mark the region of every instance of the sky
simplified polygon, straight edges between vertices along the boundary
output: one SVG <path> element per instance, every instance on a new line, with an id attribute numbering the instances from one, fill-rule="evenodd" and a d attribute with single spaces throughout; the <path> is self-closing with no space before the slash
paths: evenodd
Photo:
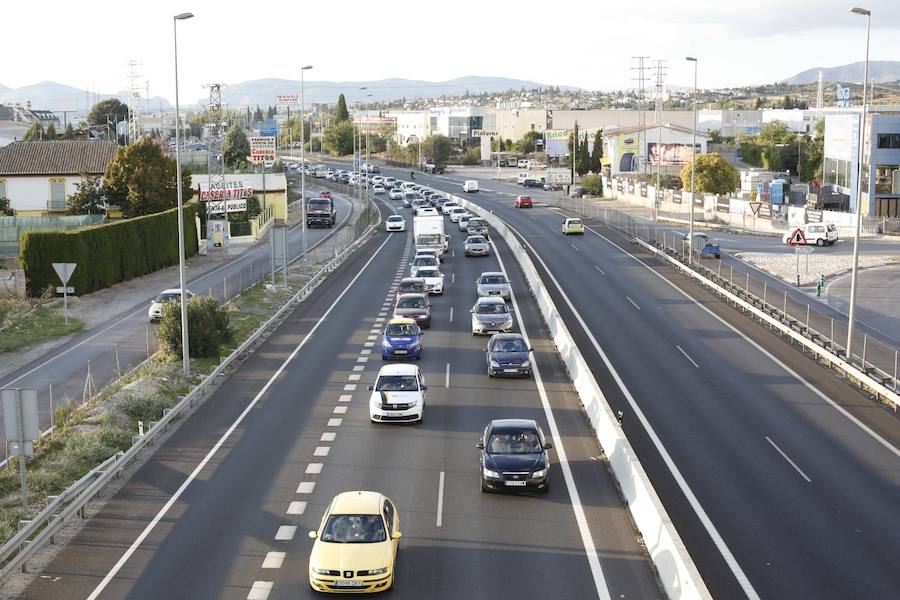
<path id="1" fill-rule="evenodd" d="M 469 75 L 510 77 L 557 85 L 607 90 L 633 87 L 633 55 L 668 60 L 667 83 L 685 87 L 693 81 L 693 69 L 684 56 L 697 56 L 699 86 L 704 88 L 771 83 L 813 67 L 830 67 L 865 59 L 865 18 L 850 14 L 851 0 L 651 0 L 612 3 L 608 0 L 572 0 L 556 3 L 530 1 L 462 0 L 443 2 L 404 0 L 321 2 L 273 0 L 258 4 L 244 0 L 165 0 L 113 3 L 90 0 L 47 0 L 39 16 L 28 2 L 4 2 L 0 41 L 0 84 L 15 88 L 47 80 L 103 93 L 116 93 L 127 88 L 129 59 L 139 62 L 140 81 L 149 81 L 150 94 L 174 101 L 173 14 L 191 11 L 196 17 L 178 23 L 180 100 L 188 105 L 205 96 L 204 82 L 236 83 L 259 78 L 299 78 L 299 66 L 312 64 L 306 81 L 351 81 L 398 78 L 438 81 Z M 900 0 L 855 0 L 872 11 L 871 60 L 900 60 Z"/>

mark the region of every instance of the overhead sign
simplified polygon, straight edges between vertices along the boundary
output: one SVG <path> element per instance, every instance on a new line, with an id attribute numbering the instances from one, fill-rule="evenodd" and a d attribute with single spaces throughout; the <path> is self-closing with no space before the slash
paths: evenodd
<path id="1" fill-rule="evenodd" d="M 280 108 L 299 108 L 300 104 L 299 95 L 295 94 L 280 94 L 276 96 L 276 105 Z"/>
<path id="2" fill-rule="evenodd" d="M 758 215 L 760 209 L 763 203 L 759 202 L 750 202 L 749 205 L 753 215 Z"/>
<path id="3" fill-rule="evenodd" d="M 204 202 L 212 200 L 228 200 L 253 197 L 254 191 L 250 181 L 226 181 L 221 184 L 221 187 L 210 188 L 208 183 L 200 183 L 199 188 L 199 201 Z"/>
<path id="4" fill-rule="evenodd" d="M 69 279 L 73 273 L 78 263 L 51 263 L 54 269 L 61 281 L 64 285 L 67 284 Z"/>
<path id="5" fill-rule="evenodd" d="M 472 137 L 498 137 L 499 133 L 495 130 L 474 129 L 472 132 Z"/>
<path id="6" fill-rule="evenodd" d="M 792 246 L 803 245 L 807 244 L 804 233 L 803 233 L 802 229 L 798 228 L 791 234 L 788 244 Z"/>
<path id="7" fill-rule="evenodd" d="M 258 162 L 269 160 L 274 161 L 276 157 L 276 138 L 271 136 L 254 136 L 250 138 L 251 155 L 251 161 Z"/>
<path id="8" fill-rule="evenodd" d="M 209 201 L 207 208 L 207 212 L 213 214 L 217 214 L 239 212 L 243 212 L 247 210 L 247 203 L 246 199 L 232 199 L 228 200 L 217 200 Z"/>

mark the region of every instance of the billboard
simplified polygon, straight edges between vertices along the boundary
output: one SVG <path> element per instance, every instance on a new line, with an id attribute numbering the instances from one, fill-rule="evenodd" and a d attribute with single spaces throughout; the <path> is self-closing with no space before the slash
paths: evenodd
<path id="1" fill-rule="evenodd" d="M 267 160 L 274 161 L 276 156 L 276 138 L 269 136 L 254 136 L 250 138 L 251 158 L 251 162 L 261 162 Z"/>
<path id="2" fill-rule="evenodd" d="M 245 212 L 247 209 L 247 199 L 230 199 L 228 200 L 219 200 L 209 201 L 207 208 L 208 214 L 218 214 L 240 212 Z"/>
<path id="3" fill-rule="evenodd" d="M 299 95 L 295 94 L 280 94 L 276 96 L 276 104 L 278 108 L 286 108 L 295 109 L 299 108 L 300 104 Z"/>
<path id="4" fill-rule="evenodd" d="M 689 144 L 665 144 L 660 145 L 652 141 L 648 146 L 649 163 L 653 165 L 660 164 L 660 155 L 659 148 L 661 148 L 661 165 L 684 165 L 690 162 L 694 153 L 692 152 Z M 702 146 L 698 143 L 695 147 L 695 152 L 699 154 Z"/>
<path id="5" fill-rule="evenodd" d="M 227 181 L 222 183 L 221 187 L 210 188 L 208 183 L 200 183 L 199 188 L 199 201 L 204 202 L 214 200 L 227 200 L 248 198 L 253 196 L 253 188 L 250 181 Z"/>

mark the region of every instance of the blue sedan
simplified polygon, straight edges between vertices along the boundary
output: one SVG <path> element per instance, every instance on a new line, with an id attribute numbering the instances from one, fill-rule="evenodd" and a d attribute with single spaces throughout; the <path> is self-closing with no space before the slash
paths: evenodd
<path id="1" fill-rule="evenodd" d="M 422 347 L 421 343 L 422 331 L 414 320 L 409 318 L 394 318 L 389 321 L 384 331 L 382 343 L 382 356 L 383 360 L 394 359 L 420 359 Z"/>

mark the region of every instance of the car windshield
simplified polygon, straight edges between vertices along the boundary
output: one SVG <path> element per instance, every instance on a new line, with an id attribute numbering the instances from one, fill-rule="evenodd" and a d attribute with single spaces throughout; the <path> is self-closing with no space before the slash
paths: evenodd
<path id="1" fill-rule="evenodd" d="M 469 244 L 483 244 L 485 243 L 485 239 L 483 237 L 473 236 L 467 239 L 466 243 Z"/>
<path id="2" fill-rule="evenodd" d="M 464 212 L 464 209 L 460 207 L 455 207 L 450 210 L 451 213 L 459 214 Z"/>
<path id="3" fill-rule="evenodd" d="M 498 433 L 492 435 L 489 443 L 487 447 L 490 454 L 533 454 L 541 452 L 542 448 L 539 437 L 535 431 L 522 431 L 520 432 Z"/>
<path id="4" fill-rule="evenodd" d="M 523 339 L 517 338 L 513 338 L 509 339 L 497 339 L 492 346 L 492 351 L 497 352 L 526 352 L 528 349 Z"/>
<path id="5" fill-rule="evenodd" d="M 397 222 L 403 221 L 403 217 L 399 216 L 390 216 L 388 219 L 388 221 Z"/>
<path id="6" fill-rule="evenodd" d="M 308 202 L 308 210 L 330 210 L 331 206 L 330 200 L 326 199 L 309 199 Z"/>
<path id="7" fill-rule="evenodd" d="M 382 517 L 378 515 L 331 515 L 326 522 L 321 534 L 320 539 L 325 542 L 342 543 L 371 543 L 384 542 L 386 538 Z"/>
<path id="8" fill-rule="evenodd" d="M 419 256 L 414 259 L 413 264 L 415 266 L 434 266 L 436 262 L 434 256 Z"/>
<path id="9" fill-rule="evenodd" d="M 436 269 L 420 269 L 417 273 L 418 276 L 425 278 L 436 278 L 440 277 L 440 272 Z"/>
<path id="10" fill-rule="evenodd" d="M 385 335 L 394 337 L 399 336 L 416 336 L 416 328 L 414 324 L 391 323 L 386 327 Z"/>
<path id="11" fill-rule="evenodd" d="M 469 220 L 469 226 L 480 226 L 485 224 L 485 220 L 478 218 L 472 218 L 470 219 Z"/>
<path id="12" fill-rule="evenodd" d="M 505 314 L 509 312 L 505 303 L 498 302 L 494 303 L 481 303 L 476 306 L 476 314 Z"/>
<path id="13" fill-rule="evenodd" d="M 414 375 L 385 375 L 378 378 L 378 381 L 375 387 L 375 391 L 392 391 L 396 392 L 403 391 L 416 391 L 419 389 L 418 384 L 418 378 Z"/>
<path id="14" fill-rule="evenodd" d="M 503 275 L 486 275 L 481 277 L 481 283 L 484 284 L 494 285 L 503 284 L 507 283 Z"/>
<path id="15" fill-rule="evenodd" d="M 425 308 L 426 304 L 425 299 L 421 297 L 414 297 L 410 298 L 401 298 L 396 307 L 402 309 L 407 308 Z"/>
<path id="16" fill-rule="evenodd" d="M 416 194 L 415 193 L 407 192 L 404 195 L 405 198 L 409 200 L 412 200 L 417 198 Z"/>
<path id="17" fill-rule="evenodd" d="M 173 301 L 179 301 L 180 297 L 180 293 L 161 293 L 156 300 L 157 303 L 163 303 Z"/>

